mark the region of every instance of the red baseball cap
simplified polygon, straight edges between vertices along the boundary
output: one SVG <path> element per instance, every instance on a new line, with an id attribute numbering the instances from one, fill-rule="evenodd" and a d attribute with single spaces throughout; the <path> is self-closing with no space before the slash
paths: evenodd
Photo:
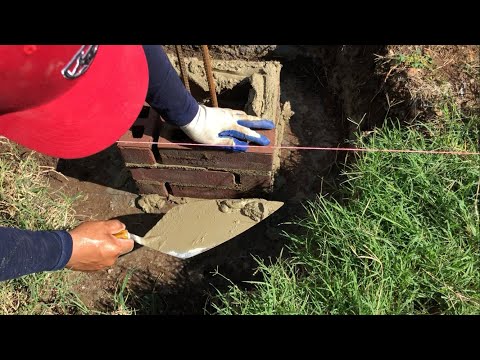
<path id="1" fill-rule="evenodd" d="M 145 101 L 148 85 L 148 66 L 142 46 L 136 45 L 0 45 L 0 134 L 26 147 L 50 156 L 67 159 L 85 157 L 96 153 L 115 143 L 130 127 L 138 116 Z"/>

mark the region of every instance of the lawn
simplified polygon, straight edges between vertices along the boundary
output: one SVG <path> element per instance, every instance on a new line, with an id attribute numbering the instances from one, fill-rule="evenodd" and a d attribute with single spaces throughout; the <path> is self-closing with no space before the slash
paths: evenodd
<path id="1" fill-rule="evenodd" d="M 480 314 L 480 226 L 478 201 L 480 196 L 480 155 L 436 155 L 426 154 L 370 152 L 357 155 L 354 160 L 345 165 L 344 180 L 333 194 L 325 195 L 305 204 L 308 214 L 305 218 L 294 220 L 305 232 L 301 235 L 285 232 L 292 255 L 269 264 L 259 261 L 259 268 L 264 280 L 253 283 L 253 290 L 246 291 L 243 287 L 233 284 L 227 293 L 219 293 L 214 304 L 217 314 Z M 355 146 L 379 149 L 409 149 L 479 151 L 480 118 L 476 116 L 464 116 L 453 106 L 444 106 L 441 116 L 427 124 L 401 125 L 388 119 L 384 126 L 366 134 L 360 134 L 355 141 Z M 283 227 L 288 231 L 288 223 Z"/>

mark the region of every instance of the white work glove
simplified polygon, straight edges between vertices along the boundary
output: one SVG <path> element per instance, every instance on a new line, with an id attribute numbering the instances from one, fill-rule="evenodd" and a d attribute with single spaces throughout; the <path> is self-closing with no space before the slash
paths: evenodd
<path id="1" fill-rule="evenodd" d="M 216 108 L 199 105 L 199 111 L 192 121 L 188 124 L 181 127 L 185 134 L 193 140 L 199 143 L 217 145 L 226 145 L 221 147 L 229 150 L 238 151 L 247 151 L 249 141 L 260 145 L 268 145 L 270 142 L 268 138 L 250 129 L 273 129 L 275 126 L 273 121 L 261 119 L 259 117 L 248 115 L 244 111 L 221 108 Z"/>

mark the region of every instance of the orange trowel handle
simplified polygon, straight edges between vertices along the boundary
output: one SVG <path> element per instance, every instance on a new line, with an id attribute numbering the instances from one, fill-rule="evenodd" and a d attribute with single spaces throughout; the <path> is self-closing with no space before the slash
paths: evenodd
<path id="1" fill-rule="evenodd" d="M 127 230 L 123 230 L 113 235 L 115 236 L 115 237 L 119 239 L 129 239 L 129 234 Z"/>

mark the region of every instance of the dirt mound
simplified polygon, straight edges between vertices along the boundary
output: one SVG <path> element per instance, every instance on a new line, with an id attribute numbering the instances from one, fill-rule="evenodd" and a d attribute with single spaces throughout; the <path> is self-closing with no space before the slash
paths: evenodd
<path id="1" fill-rule="evenodd" d="M 390 108 L 389 114 L 403 120 L 428 120 L 440 112 L 440 107 L 447 97 L 465 113 L 479 112 L 480 108 L 480 46 L 474 45 L 442 46 L 436 45 L 408 46 L 403 45 L 401 46 L 388 46 L 386 55 L 377 57 L 377 75 L 383 77 L 384 91 L 388 95 Z"/>

